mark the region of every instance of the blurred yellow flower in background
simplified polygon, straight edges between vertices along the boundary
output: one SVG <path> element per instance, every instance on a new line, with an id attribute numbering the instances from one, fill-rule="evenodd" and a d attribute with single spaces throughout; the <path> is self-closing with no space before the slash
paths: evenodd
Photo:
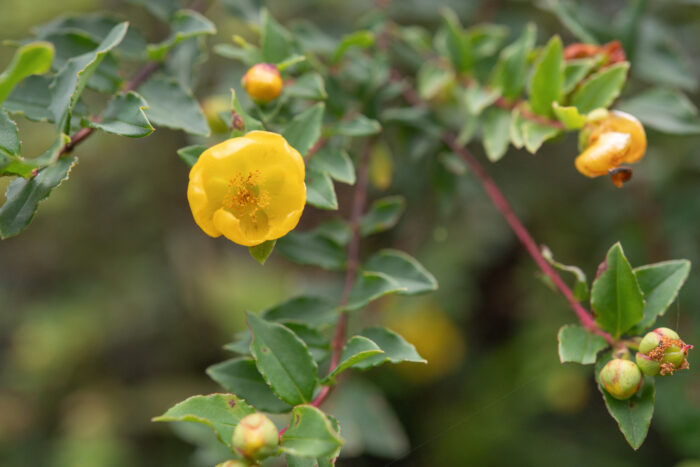
<path id="1" fill-rule="evenodd" d="M 281 135 L 263 131 L 253 131 L 244 136 L 230 139 L 204 151 L 192 168 L 189 176 L 188 199 L 196 224 L 207 234 L 212 237 L 223 235 L 231 241 L 246 246 L 252 246 L 284 236 L 297 225 L 306 201 L 305 170 L 303 158 Z"/>
<path id="2" fill-rule="evenodd" d="M 389 315 L 385 324 L 413 344 L 420 355 L 428 361 L 427 365 L 402 364 L 398 366 L 406 378 L 421 383 L 429 383 L 440 379 L 459 367 L 464 359 L 465 343 L 459 329 L 447 314 L 435 303 L 428 302 L 414 310 L 396 312 Z"/>

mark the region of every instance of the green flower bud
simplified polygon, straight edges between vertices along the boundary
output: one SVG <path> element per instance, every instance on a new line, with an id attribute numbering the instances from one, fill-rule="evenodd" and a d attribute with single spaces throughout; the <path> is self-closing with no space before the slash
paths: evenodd
<path id="1" fill-rule="evenodd" d="M 643 381 L 643 376 L 638 366 L 632 361 L 620 359 L 613 359 L 606 364 L 601 371 L 599 377 L 601 383 L 606 391 L 613 397 L 619 400 L 624 400 L 628 399 L 636 393 L 640 388 Z"/>
<path id="2" fill-rule="evenodd" d="M 684 343 L 680 338 L 676 332 L 668 328 L 658 328 L 653 331 L 646 334 L 639 345 L 639 352 L 636 359 L 643 372 L 648 375 L 672 375 L 676 370 L 685 369 L 689 367 L 686 357 L 691 346 Z"/>
<path id="3" fill-rule="evenodd" d="M 677 368 L 681 366 L 685 358 L 685 355 L 680 346 L 675 345 L 671 345 L 665 349 L 664 354 L 663 362 L 672 364 L 673 366 Z"/>
<path id="4" fill-rule="evenodd" d="M 664 337 L 674 340 L 679 339 L 679 335 L 674 331 L 668 328 L 658 328 L 646 334 L 640 343 L 639 350 L 642 354 L 648 355 L 650 351 L 657 347 L 661 344 Z"/>
<path id="5" fill-rule="evenodd" d="M 661 364 L 657 361 L 652 359 L 646 355 L 641 353 L 637 352 L 635 357 L 637 365 L 644 374 L 648 376 L 655 376 L 659 374 Z"/>
<path id="6" fill-rule="evenodd" d="M 271 456 L 277 453 L 279 446 L 279 435 L 276 427 L 273 422 L 264 415 L 259 413 L 254 413 L 243 418 L 236 427 L 233 434 L 233 443 L 234 447 L 240 454 L 249 459 L 258 460 Z"/>

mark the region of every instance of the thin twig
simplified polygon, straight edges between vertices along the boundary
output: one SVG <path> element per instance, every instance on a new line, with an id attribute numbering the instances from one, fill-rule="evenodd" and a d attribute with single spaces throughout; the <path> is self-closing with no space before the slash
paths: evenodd
<path id="1" fill-rule="evenodd" d="M 549 263 L 545 260 L 537 244 L 526 228 L 522 224 L 498 186 L 471 152 L 458 144 L 454 135 L 445 131 L 442 139 L 469 167 L 474 174 L 479 180 L 495 206 L 508 223 L 513 231 L 535 262 L 545 275 L 549 277 L 568 302 L 570 306 L 577 315 L 582 326 L 592 332 L 605 338 L 608 343 L 615 344 L 612 336 L 598 327 L 589 311 L 584 308 L 574 296 L 571 290 Z"/>
<path id="2" fill-rule="evenodd" d="M 148 64 L 144 65 L 128 83 L 123 87 L 124 92 L 134 91 L 140 87 L 160 66 L 160 63 L 156 62 L 149 62 Z M 60 157 L 71 152 L 79 144 L 89 137 L 94 132 L 94 128 L 83 128 L 74 134 L 68 143 L 67 143 L 59 150 L 58 157 Z"/>
<path id="3" fill-rule="evenodd" d="M 475 157 L 466 148 L 459 145 L 454 135 L 447 130 L 442 137 L 443 142 L 453 150 L 457 155 L 461 157 L 481 183 L 494 205 L 503 216 L 537 265 L 547 277 L 549 277 L 565 298 L 579 319 L 582 326 L 592 332 L 605 338 L 612 346 L 615 342 L 611 335 L 599 328 L 590 312 L 583 307 L 580 302 L 576 300 L 571 290 L 552 267 L 544 258 L 537 244 L 526 228 L 522 224 L 498 186 Z M 424 104 L 413 88 L 409 87 L 403 92 L 403 96 L 411 105 L 419 106 Z"/>
<path id="4" fill-rule="evenodd" d="M 316 143 L 311 147 L 304 158 L 305 162 L 308 163 L 311 158 L 326 144 L 327 140 L 327 139 L 322 137 L 318 139 Z"/>
<path id="5" fill-rule="evenodd" d="M 358 165 L 358 173 L 354 193 L 350 222 L 351 236 L 347 251 L 347 266 L 344 286 L 341 297 L 340 304 L 341 308 L 347 304 L 351 290 L 355 282 L 357 271 L 359 267 L 359 256 L 361 232 L 361 221 L 366 201 L 369 167 L 369 157 L 373 141 L 369 141 L 361 156 Z M 332 352 L 329 374 L 338 366 L 345 340 L 348 316 L 346 312 L 341 311 L 332 343 Z M 311 405 L 318 407 L 324 402 L 331 390 L 332 386 L 324 386 L 311 403 Z"/>

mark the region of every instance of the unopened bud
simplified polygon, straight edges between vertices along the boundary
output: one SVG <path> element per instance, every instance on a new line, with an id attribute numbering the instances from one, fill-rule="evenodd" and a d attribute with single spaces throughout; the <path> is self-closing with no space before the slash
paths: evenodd
<path id="1" fill-rule="evenodd" d="M 268 457 L 277 453 L 279 446 L 279 437 L 277 429 L 273 422 L 261 413 L 256 413 L 247 416 L 242 419 L 236 427 L 233 434 L 233 444 L 235 449 L 242 455 L 247 458 L 257 460 Z"/>
<path id="2" fill-rule="evenodd" d="M 641 371 L 634 362 L 628 360 L 618 359 L 613 359 L 606 364 L 601 371 L 599 377 L 601 383 L 606 391 L 614 398 L 620 400 L 626 400 L 633 396 L 640 388 L 643 382 L 643 377 Z"/>
<path id="3" fill-rule="evenodd" d="M 667 375 L 671 375 L 677 370 L 690 368 L 686 359 L 688 352 L 693 346 L 684 343 L 676 332 L 668 328 L 658 328 L 653 331 L 646 334 L 640 343 L 637 358 L 637 362 L 644 373 L 651 376 L 658 374 L 663 376 Z"/>

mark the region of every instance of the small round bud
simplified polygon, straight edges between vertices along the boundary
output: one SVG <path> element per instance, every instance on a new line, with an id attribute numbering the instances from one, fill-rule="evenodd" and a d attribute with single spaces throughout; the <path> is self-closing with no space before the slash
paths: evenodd
<path id="1" fill-rule="evenodd" d="M 645 374 L 652 375 L 659 374 L 663 376 L 668 375 L 672 375 L 676 370 L 687 369 L 689 365 L 686 359 L 688 352 L 693 346 L 684 343 L 676 332 L 668 328 L 658 328 L 653 331 L 646 334 L 639 345 L 639 351 L 637 361 Z M 660 368 L 656 372 L 656 364 Z"/>
<path id="2" fill-rule="evenodd" d="M 257 460 L 268 457 L 277 453 L 279 446 L 279 435 L 276 427 L 272 421 L 262 414 L 258 413 L 254 413 L 243 418 L 236 427 L 233 434 L 233 443 L 234 447 L 239 453 L 247 458 Z"/>
<path id="3" fill-rule="evenodd" d="M 639 347 L 639 351 L 644 354 L 648 354 L 652 350 L 662 344 L 662 338 L 666 337 L 673 340 L 679 339 L 679 335 L 674 331 L 668 328 L 662 327 L 664 328 L 658 328 L 646 334 L 640 343 Z"/>
<path id="4" fill-rule="evenodd" d="M 209 96 L 202 101 L 201 106 L 210 128 L 213 133 L 224 133 L 228 131 L 227 124 L 221 119 L 220 114 L 225 111 L 230 111 L 231 104 L 229 99 L 222 96 Z"/>
<path id="5" fill-rule="evenodd" d="M 632 361 L 620 359 L 613 359 L 604 366 L 599 375 L 600 381 L 606 391 L 613 397 L 619 400 L 624 400 L 628 399 L 636 393 L 642 385 L 643 377 L 639 367 Z"/>
<path id="6" fill-rule="evenodd" d="M 641 353 L 637 352 L 635 358 L 636 358 L 636 362 L 640 369 L 645 375 L 650 376 L 655 376 L 659 374 L 661 364 L 657 361 L 652 359 L 646 355 Z"/>
<path id="7" fill-rule="evenodd" d="M 242 84 L 248 94 L 254 101 L 262 103 L 267 103 L 277 98 L 281 94 L 283 86 L 283 81 L 280 72 L 276 65 L 268 63 L 258 63 L 249 69 L 244 76 L 242 80 Z"/>

